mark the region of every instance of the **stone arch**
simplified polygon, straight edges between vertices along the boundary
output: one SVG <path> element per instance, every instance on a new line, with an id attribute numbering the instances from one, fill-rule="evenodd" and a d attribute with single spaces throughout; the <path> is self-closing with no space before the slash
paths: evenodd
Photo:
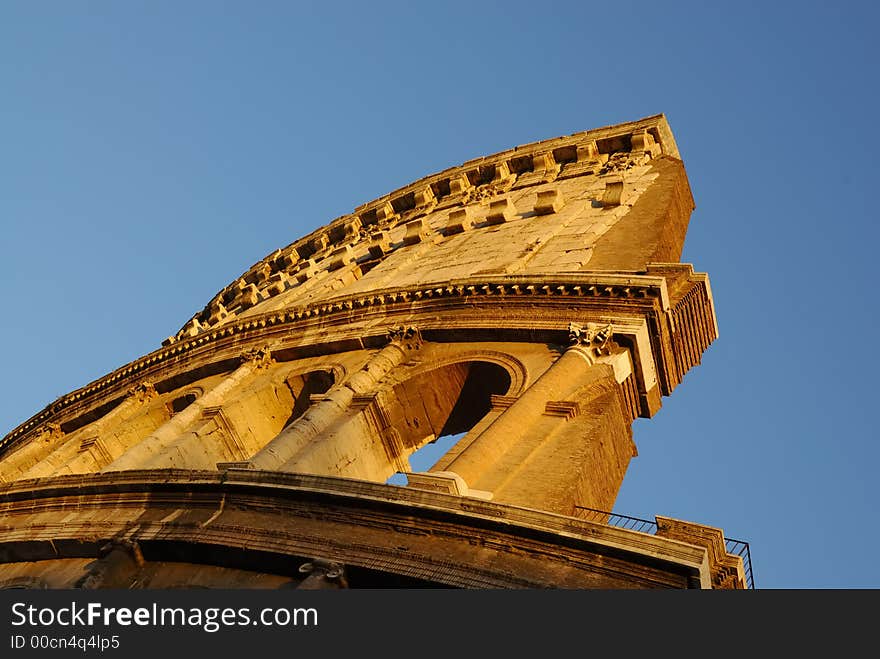
<path id="1" fill-rule="evenodd" d="M 429 445 L 433 445 L 443 438 L 451 438 L 443 446 L 444 450 L 484 423 L 493 410 L 493 396 L 508 396 L 512 392 L 518 392 L 524 384 L 524 369 L 518 361 L 502 353 L 483 351 L 473 351 L 428 364 L 409 373 L 406 379 L 395 383 L 384 390 L 381 405 L 388 424 L 393 432 L 385 434 L 394 440 L 386 443 L 386 449 L 397 464 L 408 464 L 411 457 Z"/>
<path id="2" fill-rule="evenodd" d="M 462 362 L 482 362 L 494 364 L 506 371 L 510 380 L 509 388 L 501 395 L 512 396 L 518 396 L 528 387 L 528 373 L 526 367 L 519 359 L 508 353 L 496 350 L 476 349 L 437 359 L 415 368 L 409 372 L 407 379 L 408 380 L 439 368 Z"/>
<path id="3" fill-rule="evenodd" d="M 204 389 L 200 386 L 192 386 L 170 400 L 166 404 L 167 409 L 171 415 L 176 414 L 182 411 L 187 407 L 194 402 L 204 393 Z"/>

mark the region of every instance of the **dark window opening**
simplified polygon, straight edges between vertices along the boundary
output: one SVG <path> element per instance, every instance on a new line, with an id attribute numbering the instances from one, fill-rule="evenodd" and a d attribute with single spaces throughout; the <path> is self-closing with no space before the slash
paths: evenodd
<path id="1" fill-rule="evenodd" d="M 295 399 L 294 406 L 290 416 L 284 424 L 284 428 L 303 415 L 311 404 L 311 396 L 326 393 L 334 383 L 333 372 L 321 370 L 308 373 L 288 379 L 288 384 Z"/>
<path id="2" fill-rule="evenodd" d="M 172 415 L 182 411 L 195 401 L 197 397 L 196 393 L 190 392 L 176 398 L 171 401 L 168 406 Z"/>

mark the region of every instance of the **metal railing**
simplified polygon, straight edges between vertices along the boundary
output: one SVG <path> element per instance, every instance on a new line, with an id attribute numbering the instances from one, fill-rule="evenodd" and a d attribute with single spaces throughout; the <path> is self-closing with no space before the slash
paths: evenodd
<path id="1" fill-rule="evenodd" d="M 584 513 L 587 520 L 629 530 L 656 535 L 657 529 L 657 522 L 606 511 L 579 506 L 574 507 Z M 738 556 L 742 559 L 747 589 L 755 589 L 751 560 L 749 543 L 744 541 L 731 538 L 725 538 L 726 552 L 732 555 Z"/>

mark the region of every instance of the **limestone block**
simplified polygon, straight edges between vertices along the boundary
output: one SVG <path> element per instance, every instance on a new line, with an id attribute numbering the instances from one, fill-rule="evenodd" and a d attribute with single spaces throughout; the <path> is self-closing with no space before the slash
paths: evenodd
<path id="1" fill-rule="evenodd" d="M 276 261 L 280 270 L 290 272 L 299 262 L 301 260 L 299 255 L 294 249 L 286 254 L 282 254 Z"/>
<path id="2" fill-rule="evenodd" d="M 270 295 L 276 295 L 286 290 L 289 279 L 289 276 L 282 272 L 279 272 L 271 276 L 269 280 L 269 285 L 265 291 Z"/>
<path id="3" fill-rule="evenodd" d="M 208 325 L 214 325 L 220 322 L 230 314 L 222 303 L 218 300 L 213 303 L 209 308 L 209 315 L 207 321 Z"/>
<path id="4" fill-rule="evenodd" d="M 516 216 L 516 209 L 508 196 L 491 202 L 489 208 L 489 212 L 486 217 L 487 224 L 491 225 L 502 224 L 511 220 Z"/>
<path id="5" fill-rule="evenodd" d="M 423 241 L 428 235 L 428 231 L 423 219 L 419 218 L 406 224 L 406 232 L 403 241 L 405 245 L 412 245 Z"/>
<path id="6" fill-rule="evenodd" d="M 300 264 L 298 269 L 294 275 L 299 283 L 303 283 L 312 277 L 315 271 L 315 261 L 312 259 L 305 259 Z"/>
<path id="7" fill-rule="evenodd" d="M 436 201 L 435 195 L 432 189 L 428 184 L 415 191 L 414 196 L 415 208 L 419 209 L 427 207 Z"/>
<path id="8" fill-rule="evenodd" d="M 595 141 L 591 141 L 577 146 L 576 151 L 576 161 L 565 164 L 559 175 L 559 179 L 564 179 L 591 174 L 599 167 L 601 160 L 601 156 Z"/>
<path id="9" fill-rule="evenodd" d="M 599 159 L 599 152 L 595 141 L 591 141 L 583 145 L 577 146 L 577 158 L 578 162 L 597 162 Z"/>
<path id="10" fill-rule="evenodd" d="M 350 245 L 345 245 L 334 250 L 328 259 L 328 270 L 333 271 L 351 263 L 355 261 L 355 255 Z"/>
<path id="11" fill-rule="evenodd" d="M 662 151 L 660 145 L 657 144 L 652 134 L 645 129 L 641 129 L 633 133 L 631 137 L 631 148 L 632 152 L 645 152 L 652 157 L 658 156 Z"/>
<path id="12" fill-rule="evenodd" d="M 234 305 L 244 308 L 248 308 L 255 305 L 259 300 L 259 291 L 255 285 L 250 284 L 244 288 L 234 301 Z"/>
<path id="13" fill-rule="evenodd" d="M 352 216 L 345 219 L 343 223 L 342 232 L 342 240 L 353 240 L 358 238 L 362 225 L 360 218 L 356 216 Z"/>
<path id="14" fill-rule="evenodd" d="M 452 235 L 466 231 L 471 229 L 473 225 L 473 215 L 470 207 L 466 206 L 465 207 L 456 209 L 450 212 L 448 220 L 444 232 L 445 235 Z"/>
<path id="15" fill-rule="evenodd" d="M 326 233 L 327 232 L 322 232 L 316 237 L 312 240 L 311 245 L 315 253 L 323 251 L 328 246 L 329 242 L 329 238 Z"/>
<path id="16" fill-rule="evenodd" d="M 378 231 L 371 234 L 371 242 L 368 248 L 371 258 L 380 258 L 391 251 L 389 236 L 387 231 Z"/>
<path id="17" fill-rule="evenodd" d="M 485 500 L 492 500 L 492 492 L 470 489 L 462 477 L 452 471 L 437 471 L 435 472 L 406 472 L 407 482 L 407 487 L 415 489 L 433 492 L 439 492 L 456 496 L 470 497 Z"/>
<path id="18" fill-rule="evenodd" d="M 506 183 L 511 177 L 510 170 L 508 164 L 505 162 L 501 162 L 495 165 L 495 171 L 491 183 L 496 185 Z"/>
<path id="19" fill-rule="evenodd" d="M 386 201 L 376 209 L 376 217 L 380 224 L 389 223 L 398 217 L 391 203 Z"/>
<path id="20" fill-rule="evenodd" d="M 619 177 L 611 177 L 606 180 L 605 190 L 602 197 L 601 201 L 603 208 L 608 208 L 618 206 L 622 204 L 624 200 L 624 188 L 623 179 Z"/>
<path id="21" fill-rule="evenodd" d="M 548 151 L 535 154 L 532 158 L 532 171 L 523 172 L 518 178 L 514 186 L 515 189 L 548 182 L 554 180 L 558 173 L 560 168 L 553 157 L 553 153 Z"/>
<path id="22" fill-rule="evenodd" d="M 545 215 L 558 212 L 563 208 L 565 204 L 561 190 L 555 188 L 553 189 L 540 191 L 537 196 L 534 208 L 534 212 L 538 215 Z"/>
<path id="23" fill-rule="evenodd" d="M 262 262 L 256 266 L 246 274 L 244 278 L 247 283 L 258 285 L 266 281 L 269 277 L 272 271 L 272 269 L 269 263 Z"/>
<path id="24" fill-rule="evenodd" d="M 465 174 L 458 174 L 449 179 L 450 194 L 455 195 L 463 195 L 473 187 Z"/>
<path id="25" fill-rule="evenodd" d="M 197 318 L 193 318 L 185 324 L 183 328 L 179 334 L 181 336 L 196 336 L 203 328 L 200 322 Z"/>

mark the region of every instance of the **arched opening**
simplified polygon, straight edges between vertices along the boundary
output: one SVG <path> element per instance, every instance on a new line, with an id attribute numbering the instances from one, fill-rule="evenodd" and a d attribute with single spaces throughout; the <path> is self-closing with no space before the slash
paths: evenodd
<path id="1" fill-rule="evenodd" d="M 168 404 L 169 410 L 172 415 L 181 412 L 196 400 L 197 396 L 196 392 L 189 392 L 185 394 L 175 398 Z"/>
<path id="2" fill-rule="evenodd" d="M 398 440 L 398 457 L 408 459 L 411 471 L 427 471 L 460 440 L 486 417 L 492 407 L 491 396 L 506 394 L 511 387 L 511 378 L 506 369 L 494 363 L 479 361 L 454 363 L 420 374 L 394 387 L 385 404 L 385 409 Z M 402 485 L 406 483 L 406 477 L 398 471 L 387 480 L 388 484 Z"/>
<path id="3" fill-rule="evenodd" d="M 334 383 L 334 377 L 332 371 L 317 370 L 288 378 L 287 383 L 294 396 L 295 402 L 290 416 L 284 424 L 285 427 L 304 414 L 311 404 L 311 396 L 326 393 Z"/>

